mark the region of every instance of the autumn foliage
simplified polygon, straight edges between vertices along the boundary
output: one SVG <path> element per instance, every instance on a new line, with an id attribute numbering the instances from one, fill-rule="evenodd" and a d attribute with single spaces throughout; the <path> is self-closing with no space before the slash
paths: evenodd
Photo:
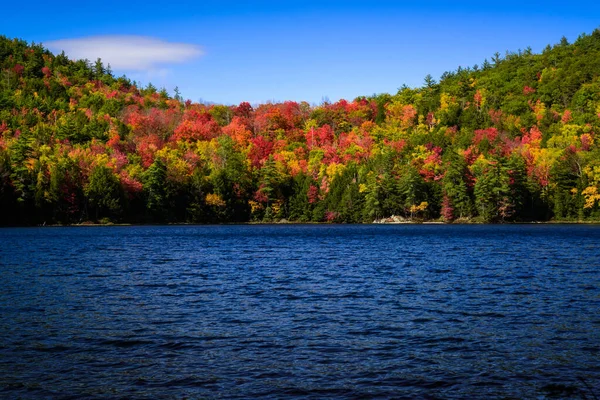
<path id="1" fill-rule="evenodd" d="M 383 94 L 319 104 L 289 101 L 276 103 L 227 105 L 200 104 L 182 100 L 152 86 L 138 87 L 126 78 L 114 78 L 99 62 L 70 61 L 63 55 L 53 55 L 42 47 L 0 36 L 0 224 L 79 223 L 89 221 L 164 222 L 193 222 L 198 223 L 268 221 L 366 222 L 395 215 L 414 220 L 437 219 L 447 222 L 465 221 L 600 220 L 600 31 L 588 35 L 582 35 L 575 43 L 550 46 L 538 55 L 528 51 L 508 54 L 489 63 L 445 73 L 437 83 L 429 77 L 422 88 L 402 87 L 395 95 Z"/>

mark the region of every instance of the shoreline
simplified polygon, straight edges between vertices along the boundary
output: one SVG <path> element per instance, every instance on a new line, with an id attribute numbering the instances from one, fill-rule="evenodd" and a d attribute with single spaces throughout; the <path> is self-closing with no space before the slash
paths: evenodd
<path id="1" fill-rule="evenodd" d="M 239 225 L 330 225 L 334 226 L 351 225 L 443 225 L 447 226 L 456 225 L 600 225 L 600 221 L 540 221 L 494 222 L 462 221 L 446 223 L 442 221 L 432 220 L 419 221 L 411 220 L 392 221 L 382 220 L 376 220 L 372 222 L 346 223 L 308 222 L 289 221 L 256 222 L 206 223 L 187 223 L 183 222 L 167 223 L 93 223 L 89 222 L 74 224 L 53 224 L 31 225 L 14 225 L 0 226 L 0 228 L 33 228 L 31 227 L 44 228 L 73 227 L 116 227 L 139 226 L 216 226 Z"/>

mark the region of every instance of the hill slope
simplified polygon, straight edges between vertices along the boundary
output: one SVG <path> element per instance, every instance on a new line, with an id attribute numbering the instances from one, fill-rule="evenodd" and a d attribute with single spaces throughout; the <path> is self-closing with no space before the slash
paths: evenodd
<path id="1" fill-rule="evenodd" d="M 100 62 L 70 61 L 64 54 L 53 55 L 42 47 L 0 36 L 0 224 L 77 223 L 87 221 L 158 222 L 213 222 L 294 220 L 298 221 L 359 222 L 395 215 L 415 219 L 502 221 L 543 220 L 600 220 L 600 149 L 596 132 L 600 132 L 600 30 L 569 44 L 564 40 L 536 55 L 529 50 L 498 56 L 477 66 L 445 73 L 439 83 L 427 76 L 422 88 L 402 88 L 394 95 L 385 94 L 317 106 L 293 102 L 273 104 L 227 106 L 194 104 L 151 87 L 138 88 L 125 77 L 115 78 Z"/>

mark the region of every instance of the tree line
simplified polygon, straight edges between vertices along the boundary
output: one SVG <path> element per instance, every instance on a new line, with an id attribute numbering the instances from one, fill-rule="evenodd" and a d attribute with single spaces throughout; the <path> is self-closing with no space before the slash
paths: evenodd
<path id="1" fill-rule="evenodd" d="M 303 102 L 226 105 L 206 105 L 183 100 L 177 91 L 173 97 L 151 85 L 140 87 L 125 77 L 117 77 L 100 61 L 71 61 L 63 54 L 54 55 L 40 45 L 0 36 L 0 225 L 68 224 L 94 222 L 165 223 L 170 222 L 210 223 L 276 221 L 359 223 L 395 215 L 412 220 L 439 220 L 447 222 L 575 221 L 600 220 L 600 148 L 596 132 L 600 131 L 600 30 L 582 35 L 572 45 L 565 39 L 536 55 L 529 49 L 495 56 L 481 64 L 444 73 L 438 82 L 428 75 L 420 88 L 401 87 L 396 94 L 381 94 L 313 105 Z"/>

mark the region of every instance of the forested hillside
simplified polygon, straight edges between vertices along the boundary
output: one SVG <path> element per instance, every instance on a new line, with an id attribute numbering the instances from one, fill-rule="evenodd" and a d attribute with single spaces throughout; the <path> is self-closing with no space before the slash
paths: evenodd
<path id="1" fill-rule="evenodd" d="M 537 55 L 528 50 L 494 56 L 478 65 L 445 73 L 438 82 L 427 76 L 421 88 L 402 87 L 396 94 L 384 94 L 316 106 L 293 102 L 232 106 L 196 104 L 150 86 L 140 89 L 125 77 L 116 78 L 101 62 L 71 61 L 63 54 L 54 55 L 40 46 L 0 36 L 0 224 L 68 224 L 92 221 L 146 223 L 181 222 L 204 223 L 266 221 L 362 222 L 395 215 L 414 220 L 473 221 L 492 222 L 546 220 L 600 220 L 600 73 L 600 29 L 569 44 L 565 39 Z"/>

